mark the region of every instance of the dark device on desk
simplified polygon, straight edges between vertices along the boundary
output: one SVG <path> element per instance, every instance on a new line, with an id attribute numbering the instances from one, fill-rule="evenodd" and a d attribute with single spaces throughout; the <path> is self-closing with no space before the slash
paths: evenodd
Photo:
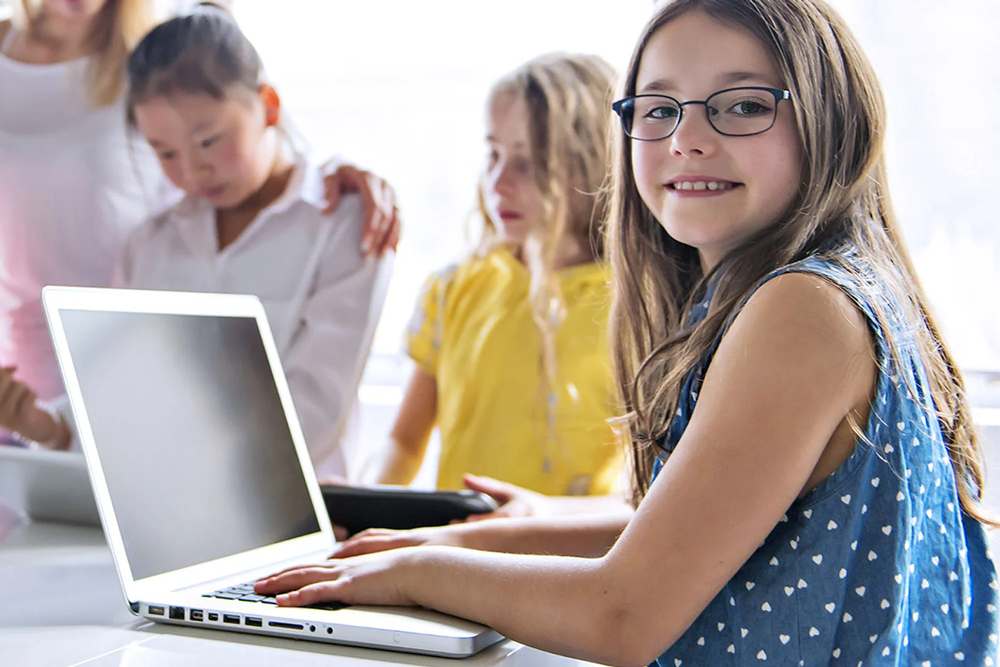
<path id="1" fill-rule="evenodd" d="M 471 514 L 480 514 L 495 511 L 497 506 L 493 499 L 483 494 L 469 490 L 453 491 L 431 491 L 389 486 L 363 487 L 332 485 L 322 485 L 321 490 L 332 524 L 345 528 L 351 535 L 369 528 L 407 529 L 428 526 L 445 525 L 455 520 L 463 520 Z"/>

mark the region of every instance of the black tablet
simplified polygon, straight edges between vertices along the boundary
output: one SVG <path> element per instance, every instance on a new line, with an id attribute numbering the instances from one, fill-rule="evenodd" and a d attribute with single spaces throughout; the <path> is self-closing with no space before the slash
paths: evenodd
<path id="1" fill-rule="evenodd" d="M 407 529 L 428 526 L 444 525 L 456 520 L 463 520 L 471 514 L 489 513 L 497 509 L 495 501 L 487 495 L 469 490 L 453 491 L 431 491 L 389 486 L 363 487 L 332 485 L 322 485 L 321 489 L 332 524 L 345 528 L 351 534 L 370 528 Z"/>

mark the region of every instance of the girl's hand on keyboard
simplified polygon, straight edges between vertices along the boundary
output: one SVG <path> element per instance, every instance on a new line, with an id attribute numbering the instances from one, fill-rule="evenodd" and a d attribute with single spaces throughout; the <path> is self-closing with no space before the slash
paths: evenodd
<path id="1" fill-rule="evenodd" d="M 372 554 L 344 560 L 333 560 L 309 566 L 296 567 L 258 581 L 255 586 L 255 592 L 262 595 L 274 595 L 279 606 L 304 606 L 326 601 L 335 601 L 351 604 L 365 604 L 399 606 L 412 606 L 416 604 L 407 593 L 408 587 L 407 578 L 420 558 L 416 555 L 423 549 L 401 549 L 383 553 Z"/>

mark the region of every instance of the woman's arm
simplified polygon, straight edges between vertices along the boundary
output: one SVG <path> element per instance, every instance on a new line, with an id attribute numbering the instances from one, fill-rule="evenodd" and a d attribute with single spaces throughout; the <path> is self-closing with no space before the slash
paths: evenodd
<path id="1" fill-rule="evenodd" d="M 437 378 L 416 366 L 409 382 L 386 447 L 381 451 L 372 452 L 360 477 L 364 481 L 383 484 L 407 485 L 411 483 L 420 470 L 435 423 L 437 408 Z"/>
<path id="2" fill-rule="evenodd" d="M 601 559 L 511 555 L 442 547 L 397 550 L 287 571 L 258 584 L 260 592 L 294 591 L 278 598 L 281 605 L 307 604 L 322 599 L 425 606 L 486 624 L 512 639 L 553 652 L 608 664 L 646 665 L 674 643 L 768 535 L 797 496 L 809 488 L 822 455 L 831 448 L 844 458 L 851 452 L 834 438 L 850 415 L 861 421 L 871 396 L 876 370 L 865 320 L 843 293 L 819 278 L 792 273 L 770 281 L 751 298 L 723 340 L 707 372 L 691 422 L 639 509 L 611 551 Z"/>

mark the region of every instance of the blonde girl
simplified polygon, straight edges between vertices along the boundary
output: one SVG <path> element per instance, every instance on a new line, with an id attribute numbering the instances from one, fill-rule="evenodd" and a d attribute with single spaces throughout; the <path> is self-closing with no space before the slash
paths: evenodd
<path id="1" fill-rule="evenodd" d="M 532 60 L 495 83 L 487 103 L 487 159 L 479 193 L 484 232 L 477 251 L 468 260 L 429 279 L 407 334 L 407 351 L 417 364 L 391 435 L 387 456 L 375 460 L 370 478 L 381 483 L 408 484 L 419 470 L 434 426 L 440 428 L 442 448 L 437 481 L 439 488 L 461 488 L 465 474 L 488 475 L 546 495 L 608 494 L 615 486 L 620 456 L 605 420 L 612 415 L 614 395 L 605 343 L 609 300 L 608 277 L 596 224 L 604 215 L 605 204 L 598 194 L 606 174 L 607 111 L 613 74 L 608 64 L 593 56 L 553 54 Z M 495 493 L 496 484 L 465 478 L 472 485 L 485 483 Z"/>

